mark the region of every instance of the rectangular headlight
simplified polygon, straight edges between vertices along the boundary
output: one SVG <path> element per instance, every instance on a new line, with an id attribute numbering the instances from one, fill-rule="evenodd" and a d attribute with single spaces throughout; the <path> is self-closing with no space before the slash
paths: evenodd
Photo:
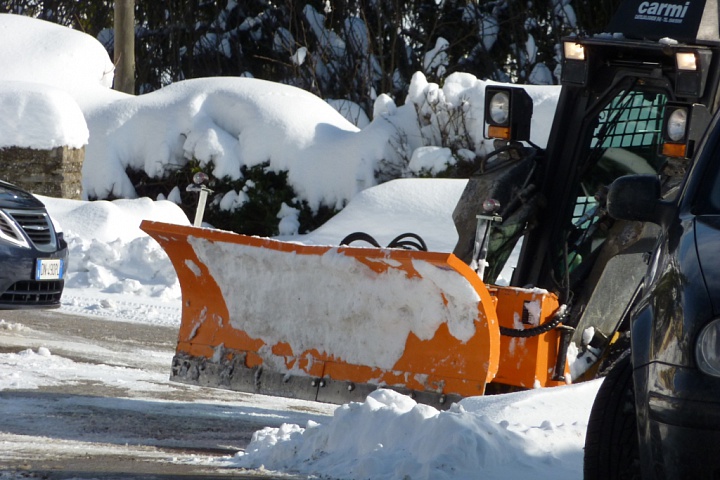
<path id="1" fill-rule="evenodd" d="M 563 42 L 564 50 L 564 55 L 566 59 L 570 60 L 585 61 L 585 49 L 583 45 L 573 42 Z"/>
<path id="2" fill-rule="evenodd" d="M 689 71 L 696 71 L 698 67 L 697 64 L 697 60 L 696 56 L 694 52 L 676 52 L 676 62 L 678 70 Z"/>
<path id="3" fill-rule="evenodd" d="M 675 51 L 676 66 L 675 79 L 675 92 L 678 97 L 694 97 L 698 98 L 703 96 L 707 77 L 709 73 L 712 57 L 712 53 L 709 49 L 703 48 L 699 48 L 693 51 Z"/>
<path id="4" fill-rule="evenodd" d="M 588 53 L 585 46 L 571 39 L 567 41 L 563 41 L 563 52 L 561 81 L 562 85 L 584 86 L 587 85 L 589 70 L 589 64 Z"/>

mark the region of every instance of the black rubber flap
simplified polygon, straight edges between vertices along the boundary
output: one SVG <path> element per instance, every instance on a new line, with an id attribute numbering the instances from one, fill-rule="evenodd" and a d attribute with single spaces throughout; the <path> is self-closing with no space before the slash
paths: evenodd
<path id="1" fill-rule="evenodd" d="M 618 8 L 607 29 L 608 33 L 622 33 L 626 38 L 637 39 L 659 40 L 663 38 L 669 38 L 682 43 L 694 43 L 698 41 L 718 42 L 718 11 L 717 0 L 668 0 L 664 1 L 626 0 Z"/>

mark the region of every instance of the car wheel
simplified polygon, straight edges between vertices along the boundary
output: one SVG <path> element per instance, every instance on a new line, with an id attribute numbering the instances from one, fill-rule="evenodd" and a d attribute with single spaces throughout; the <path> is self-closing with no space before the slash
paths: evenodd
<path id="1" fill-rule="evenodd" d="M 630 352 L 626 351 L 616 362 L 600 387 L 592 408 L 588 425 L 584 453 L 584 480 L 604 480 L 641 479 L 637 428 Z"/>

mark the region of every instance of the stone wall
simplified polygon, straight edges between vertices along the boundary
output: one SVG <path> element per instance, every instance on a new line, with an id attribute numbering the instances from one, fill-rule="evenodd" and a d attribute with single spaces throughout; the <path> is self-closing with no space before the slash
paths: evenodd
<path id="1" fill-rule="evenodd" d="M 84 149 L 75 149 L 61 146 L 51 150 L 37 150 L 25 148 L 10 147 L 0 149 L 0 178 L 14 184 L 35 194 L 59 198 L 80 199 L 82 191 L 81 180 L 81 173 L 84 156 Z"/>

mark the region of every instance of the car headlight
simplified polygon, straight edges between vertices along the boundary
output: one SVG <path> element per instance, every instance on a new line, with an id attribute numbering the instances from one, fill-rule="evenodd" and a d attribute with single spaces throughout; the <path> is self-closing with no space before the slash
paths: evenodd
<path id="1" fill-rule="evenodd" d="M 493 122 L 500 125 L 504 125 L 508 121 L 510 112 L 510 99 L 508 93 L 504 92 L 497 92 L 492 97 L 489 104 L 489 113 Z"/>
<path id="2" fill-rule="evenodd" d="M 699 368 L 702 372 L 715 377 L 720 377 L 720 319 L 715 319 L 703 328 L 697 340 L 695 348 L 696 360 Z"/>

